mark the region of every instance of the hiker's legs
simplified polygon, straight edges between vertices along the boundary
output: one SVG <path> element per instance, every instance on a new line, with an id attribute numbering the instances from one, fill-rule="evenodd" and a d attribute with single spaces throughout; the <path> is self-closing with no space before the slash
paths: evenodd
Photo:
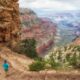
<path id="1" fill-rule="evenodd" d="M 5 77 L 8 76 L 8 70 L 5 70 Z"/>

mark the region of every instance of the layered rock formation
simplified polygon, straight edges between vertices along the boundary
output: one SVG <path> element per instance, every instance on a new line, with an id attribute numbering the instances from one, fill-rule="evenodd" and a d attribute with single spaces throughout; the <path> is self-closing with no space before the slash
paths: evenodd
<path id="1" fill-rule="evenodd" d="M 21 10 L 20 8 L 20 12 L 21 24 L 21 28 L 22 26 L 21 33 L 22 33 L 21 37 L 22 41 L 23 39 L 34 38 L 37 42 L 36 48 L 38 53 L 43 53 L 49 49 L 50 49 L 51 45 L 52 47 L 54 43 L 54 37 L 56 33 L 56 24 L 51 21 L 51 20 L 47 18 L 42 18 L 44 17 L 41 18 L 37 16 L 35 12 L 31 10 L 26 8 L 22 8 Z"/>
<path id="2" fill-rule="evenodd" d="M 5 43 L 13 44 L 19 40 L 19 35 L 18 34 L 20 29 L 19 24 L 20 24 L 19 13 L 19 9 L 18 0 L 0 0 L 0 42 L 2 43 L 7 42 Z"/>

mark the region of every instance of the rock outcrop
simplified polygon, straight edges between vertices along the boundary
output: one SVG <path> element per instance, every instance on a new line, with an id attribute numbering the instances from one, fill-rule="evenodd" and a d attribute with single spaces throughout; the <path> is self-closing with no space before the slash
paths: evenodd
<path id="1" fill-rule="evenodd" d="M 17 42 L 19 39 L 19 34 L 18 34 L 20 30 L 19 23 L 20 25 L 19 13 L 19 9 L 18 0 L 0 0 L 0 42 L 3 43 L 13 44 Z"/>

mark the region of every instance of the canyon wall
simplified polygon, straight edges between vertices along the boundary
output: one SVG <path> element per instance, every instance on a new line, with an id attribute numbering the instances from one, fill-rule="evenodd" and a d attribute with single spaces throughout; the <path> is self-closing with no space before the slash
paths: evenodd
<path id="1" fill-rule="evenodd" d="M 19 13 L 19 7 L 18 0 L 0 0 L 0 43 L 7 43 L 11 45 L 13 44 L 14 45 L 19 39 L 19 33 L 20 29 L 19 24 L 20 24 Z"/>
<path id="2" fill-rule="evenodd" d="M 30 39 L 33 38 L 37 41 L 36 49 L 37 53 L 41 54 L 42 53 L 43 54 L 44 53 L 51 48 L 54 44 L 54 36 L 55 36 L 57 31 L 57 27 L 55 23 L 53 23 L 51 19 L 43 17 L 38 17 L 38 15 L 32 10 L 25 8 L 20 8 L 20 12 L 21 26 L 21 34 L 22 32 L 21 36 L 21 40 L 27 39 L 30 38 Z"/>

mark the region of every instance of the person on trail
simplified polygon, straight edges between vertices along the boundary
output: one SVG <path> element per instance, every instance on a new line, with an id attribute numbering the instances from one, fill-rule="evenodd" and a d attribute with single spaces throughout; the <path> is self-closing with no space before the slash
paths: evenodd
<path id="1" fill-rule="evenodd" d="M 3 68 L 5 72 L 5 76 L 9 75 L 8 74 L 9 66 L 9 64 L 6 59 L 5 61 L 4 59 Z"/>

